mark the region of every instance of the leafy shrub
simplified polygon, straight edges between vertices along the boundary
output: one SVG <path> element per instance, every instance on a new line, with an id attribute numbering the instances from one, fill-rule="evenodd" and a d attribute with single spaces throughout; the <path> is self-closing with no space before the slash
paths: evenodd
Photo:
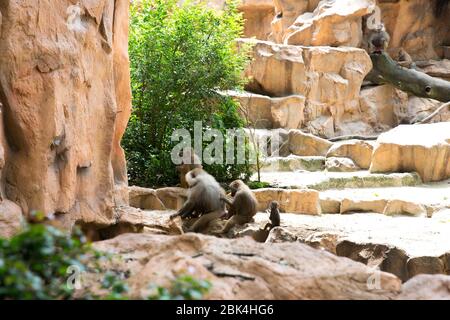
<path id="1" fill-rule="evenodd" d="M 81 271 L 85 269 L 83 261 L 87 254 L 91 253 L 91 249 L 87 246 L 85 237 L 78 229 L 72 234 L 67 234 L 51 226 L 40 224 L 34 224 L 27 227 L 25 231 L 9 239 L 0 239 L 0 299 L 67 299 L 72 297 L 74 289 L 67 285 L 68 276 L 67 271 L 70 266 L 77 266 Z"/>
<path id="2" fill-rule="evenodd" d="M 130 54 L 133 100 L 133 112 L 123 142 L 127 157 L 130 183 L 142 186 L 152 186 L 173 185 L 178 182 L 176 171 L 170 153 L 176 142 L 171 142 L 171 134 L 176 129 L 186 128 L 193 135 L 194 121 L 202 121 L 203 129 L 215 128 L 224 133 L 227 128 L 238 128 L 243 126 L 244 122 L 237 112 L 237 103 L 231 99 L 220 94 L 220 91 L 242 87 L 241 75 L 248 58 L 245 50 L 237 50 L 234 40 L 242 35 L 243 27 L 243 19 L 237 8 L 235 1 L 230 1 L 224 11 L 220 13 L 201 4 L 186 3 L 179 6 L 176 0 L 144 0 L 134 4 L 131 11 Z M 205 165 L 205 169 L 222 181 L 230 180 L 240 177 L 247 178 L 250 174 L 249 163 L 239 165 L 233 164 L 223 164 Z"/>
<path id="3" fill-rule="evenodd" d="M 173 281 L 171 288 L 168 289 L 163 287 L 154 287 L 155 294 L 148 297 L 149 300 L 199 300 L 203 298 L 204 294 L 208 293 L 211 288 L 211 283 L 206 280 L 198 280 L 189 275 L 185 275 L 179 277 Z"/>

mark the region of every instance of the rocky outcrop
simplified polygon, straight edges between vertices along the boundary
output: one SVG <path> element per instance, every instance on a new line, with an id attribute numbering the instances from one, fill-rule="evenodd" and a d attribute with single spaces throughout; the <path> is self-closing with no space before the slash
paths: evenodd
<path id="1" fill-rule="evenodd" d="M 380 135 L 374 148 L 370 170 L 372 172 L 409 172 L 414 171 L 418 173 L 424 182 L 431 181 L 438 181 L 450 178 L 450 122 L 439 123 L 409 126 L 407 125 L 402 125 Z"/>
<path id="2" fill-rule="evenodd" d="M 368 134 L 373 129 L 362 121 L 363 117 L 360 109 L 359 92 L 364 77 L 370 70 L 372 65 L 367 53 L 363 50 L 355 48 L 308 47 L 277 44 L 266 41 L 259 41 L 252 39 L 241 39 L 237 42 L 242 46 L 253 46 L 252 53 L 254 58 L 246 70 L 246 76 L 252 80 L 245 86 L 248 91 L 272 97 L 285 97 L 293 95 L 299 95 L 305 98 L 305 103 L 302 127 L 314 134 L 327 137 L 343 134 L 356 133 Z"/>
<path id="3" fill-rule="evenodd" d="M 303 123 L 304 117 L 305 98 L 300 95 L 294 95 L 278 98 L 273 98 L 268 96 L 245 92 L 228 91 L 227 95 L 236 99 L 239 103 L 241 107 L 239 111 L 244 118 L 249 121 L 249 126 L 268 129 L 274 128 L 295 129 L 300 127 Z"/>
<path id="4" fill-rule="evenodd" d="M 381 299 L 394 298 L 401 290 L 401 282 L 396 276 L 377 271 L 348 259 L 340 258 L 323 251 L 319 251 L 299 243 L 260 244 L 248 238 L 227 240 L 194 234 L 179 236 L 146 235 L 126 234 L 113 239 L 94 244 L 95 249 L 119 255 L 123 258 L 113 266 L 116 271 L 125 272 L 131 275 L 126 281 L 130 288 L 130 295 L 135 298 L 145 298 L 150 292 L 149 284 L 170 287 L 170 282 L 177 276 L 189 274 L 195 278 L 212 281 L 212 288 L 205 298 L 210 299 Z M 372 281 L 375 277 L 377 281 L 375 287 Z M 89 282 L 86 286 L 93 287 Z"/>
<path id="5" fill-rule="evenodd" d="M 364 122 L 367 123 L 377 131 L 385 131 L 398 125 L 402 119 L 401 115 L 407 112 L 408 100 L 408 94 L 389 85 L 382 85 L 361 90 L 360 95 L 360 104 L 363 115 Z"/>
<path id="6" fill-rule="evenodd" d="M 359 47 L 362 43 L 362 17 L 367 15 L 373 12 L 375 5 L 375 0 L 341 0 L 339 1 L 321 1 L 313 12 L 308 12 L 300 15 L 290 27 L 286 31 L 282 38 L 284 43 L 289 44 L 312 46 L 342 46 Z"/>
<path id="7" fill-rule="evenodd" d="M 249 38 L 254 37 L 262 40 L 266 40 L 271 32 L 271 21 L 273 20 L 275 13 L 275 8 L 272 0 L 241 0 L 241 3 L 239 5 L 239 10 L 243 13 L 243 17 L 245 21 L 244 28 L 244 35 Z"/>
<path id="8" fill-rule="evenodd" d="M 448 28 L 448 22 L 450 18 L 450 10 L 444 10 L 438 18 L 435 14 L 435 1 L 419 0 L 408 0 L 390 1 L 378 0 L 377 3 L 381 10 L 381 17 L 391 38 L 389 51 L 394 57 L 399 49 L 403 48 L 412 56 L 413 60 L 420 60 L 435 59 L 443 56 L 443 49 L 442 44 L 448 43 L 450 35 Z"/>
<path id="9" fill-rule="evenodd" d="M 83 0 L 76 3 L 67 0 L 57 1 L 40 1 L 32 5 L 16 0 L 5 0 L 0 6 L 2 19 L 0 47 L 0 96 L 7 144 L 3 145 L 6 155 L 2 184 L 6 197 L 20 206 L 25 213 L 36 209 L 49 214 L 54 212 L 65 227 L 69 227 L 76 221 L 101 225 L 107 225 L 114 222 L 113 206 L 127 204 L 127 180 L 124 155 L 119 143 L 130 114 L 131 99 L 127 48 L 128 18 L 128 3 L 124 1 Z"/>

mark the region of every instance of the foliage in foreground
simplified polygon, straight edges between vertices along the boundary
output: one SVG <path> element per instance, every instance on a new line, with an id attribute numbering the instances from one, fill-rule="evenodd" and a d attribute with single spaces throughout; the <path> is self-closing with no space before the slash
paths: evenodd
<path id="1" fill-rule="evenodd" d="M 116 272 L 99 269 L 95 271 L 105 273 L 99 285 L 107 294 L 101 296 L 94 294 L 85 288 L 82 295 L 74 297 L 76 288 L 74 284 L 73 277 L 75 270 L 80 274 L 86 271 L 92 271 L 93 267 L 99 268 L 98 263 L 100 259 L 107 258 L 107 254 L 93 250 L 80 230 L 76 229 L 72 234 L 66 233 L 52 226 L 38 223 L 27 225 L 24 231 L 9 239 L 0 239 L 0 300 L 9 299 L 19 300 L 30 299 L 36 300 L 43 299 L 96 299 L 119 300 L 128 299 L 128 286 Z M 147 299 L 158 300 L 190 300 L 201 299 L 211 288 L 209 281 L 197 280 L 187 275 L 176 278 L 170 288 L 154 287 L 156 293 Z"/>
<path id="2" fill-rule="evenodd" d="M 175 167 L 171 160 L 170 152 L 176 143 L 171 141 L 173 130 L 182 128 L 187 129 L 193 138 L 194 121 L 202 121 L 202 129 L 215 128 L 224 133 L 227 128 L 243 128 L 244 120 L 238 115 L 238 103 L 218 92 L 242 87 L 242 72 L 248 60 L 246 50 L 237 50 L 235 40 L 241 36 L 243 31 L 243 19 L 237 8 L 235 1 L 230 1 L 226 9 L 220 13 L 201 4 L 186 2 L 179 7 L 176 0 L 144 0 L 132 5 L 130 36 L 130 54 L 133 100 L 133 112 L 123 142 L 127 157 L 129 178 L 131 184 L 149 187 L 177 184 L 178 180 Z M 205 169 L 212 174 L 220 181 L 242 178 L 246 179 L 250 174 L 250 167 L 248 163 L 242 164 L 217 164 L 205 165 Z"/>

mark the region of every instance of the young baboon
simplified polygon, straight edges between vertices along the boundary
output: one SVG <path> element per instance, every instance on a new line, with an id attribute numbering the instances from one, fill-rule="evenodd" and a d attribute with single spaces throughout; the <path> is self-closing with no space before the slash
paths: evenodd
<path id="1" fill-rule="evenodd" d="M 180 182 L 180 186 L 183 188 L 188 188 L 189 186 L 186 180 L 186 174 L 190 171 L 196 168 L 203 168 L 201 162 L 200 158 L 196 155 L 194 150 L 192 149 L 194 148 L 187 148 L 180 151 L 180 156 L 182 156 L 182 163 L 176 167 L 176 169 L 179 175 Z"/>
<path id="2" fill-rule="evenodd" d="M 279 203 L 276 201 L 272 201 L 270 204 L 269 208 L 270 212 L 270 216 L 269 218 L 271 222 L 266 224 L 264 228 L 258 230 L 253 233 L 252 237 L 255 241 L 260 242 L 265 242 L 268 236 L 269 236 L 270 230 L 274 228 L 275 227 L 280 226 L 280 222 Z"/>
<path id="3" fill-rule="evenodd" d="M 178 216 L 184 218 L 197 216 L 201 216 L 188 231 L 198 232 L 203 230 L 213 219 L 217 219 L 225 214 L 225 205 L 222 200 L 225 196 L 225 192 L 215 179 L 215 178 L 201 168 L 196 168 L 186 173 L 186 180 L 189 187 L 187 200 L 179 211 L 170 217 L 172 219 Z"/>
<path id="4" fill-rule="evenodd" d="M 266 224 L 266 225 L 264 228 L 264 230 L 270 230 L 275 227 L 280 226 L 280 220 L 279 203 L 276 201 L 272 201 L 270 204 L 269 209 L 270 207 L 270 214 L 269 218 L 271 222 Z"/>
<path id="5" fill-rule="evenodd" d="M 229 219 L 224 227 L 221 231 L 221 233 L 225 233 L 229 231 L 235 224 L 241 225 L 252 221 L 253 217 L 257 211 L 257 202 L 256 198 L 253 193 L 250 189 L 243 181 L 239 180 L 234 180 L 230 185 L 232 201 L 226 199 L 222 199 L 229 205 L 228 216 Z"/>
<path id="6" fill-rule="evenodd" d="M 416 66 L 408 52 L 402 48 L 400 48 L 399 52 L 398 50 L 397 60 L 398 64 L 403 67 L 408 68 L 415 68 Z"/>

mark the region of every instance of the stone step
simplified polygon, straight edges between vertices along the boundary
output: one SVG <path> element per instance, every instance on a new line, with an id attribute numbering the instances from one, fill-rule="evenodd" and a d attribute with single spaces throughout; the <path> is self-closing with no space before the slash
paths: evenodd
<path id="1" fill-rule="evenodd" d="M 273 186 L 280 188 L 297 189 L 312 189 L 321 191 L 324 190 L 334 189 L 357 188 L 392 187 L 413 186 L 420 185 L 422 182 L 418 174 L 414 173 L 373 174 L 367 171 L 347 172 L 335 172 L 319 171 L 315 172 L 301 171 L 293 172 L 261 172 L 261 181 L 269 183 Z M 251 179 L 256 180 L 256 174 Z"/>
<path id="2" fill-rule="evenodd" d="M 301 170 L 310 171 L 321 171 L 325 169 L 325 164 L 326 158 L 319 156 L 302 156 L 290 155 L 286 157 L 268 157 L 263 159 L 263 163 L 262 172 L 289 172 Z"/>
<path id="3" fill-rule="evenodd" d="M 450 180 L 445 182 L 427 184 L 415 186 L 376 188 L 346 189 L 342 190 L 328 190 L 320 192 L 321 213 L 325 213 L 370 212 L 382 213 L 386 215 L 407 214 L 415 216 L 431 216 L 436 212 L 445 208 L 450 208 Z"/>

